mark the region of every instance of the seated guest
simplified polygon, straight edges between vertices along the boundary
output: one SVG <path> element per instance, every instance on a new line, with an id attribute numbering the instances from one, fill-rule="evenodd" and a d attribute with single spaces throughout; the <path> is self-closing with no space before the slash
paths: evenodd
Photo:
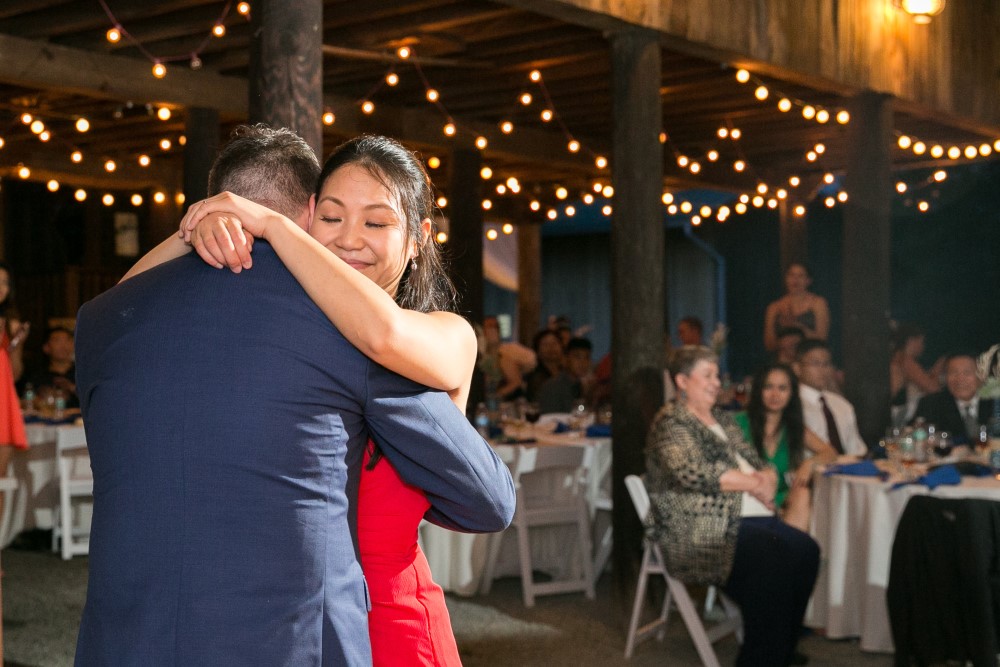
<path id="1" fill-rule="evenodd" d="M 543 329 L 535 334 L 532 343 L 537 359 L 537 366 L 524 376 L 525 393 L 529 401 L 537 401 L 539 388 L 548 380 L 558 376 L 564 372 L 565 364 L 565 359 L 563 347 L 557 332 L 550 329 Z"/>
<path id="2" fill-rule="evenodd" d="M 42 350 L 47 358 L 35 368 L 30 368 L 23 374 L 21 387 L 31 384 L 37 394 L 41 395 L 54 390 L 62 391 L 66 399 L 66 406 L 72 408 L 79 407 L 75 381 L 76 374 L 74 338 L 73 334 L 69 329 L 62 327 L 53 327 L 48 330 Z"/>
<path id="3" fill-rule="evenodd" d="M 753 445 L 759 456 L 775 467 L 778 475 L 778 485 L 775 497 L 775 505 L 786 522 L 803 531 L 808 530 L 811 499 L 810 485 L 814 462 L 831 462 L 838 455 L 833 448 L 804 426 L 802 407 L 797 380 L 791 368 L 783 364 L 772 364 L 765 367 L 754 377 L 746 411 L 737 413 L 735 418 L 746 440 Z"/>
<path id="4" fill-rule="evenodd" d="M 802 620 L 818 571 L 819 547 L 807 534 L 781 521 L 774 514 L 774 498 L 777 482 L 776 473 L 744 439 L 731 415 L 714 407 L 720 388 L 717 358 L 708 348 L 697 346 L 676 350 L 670 370 L 679 391 L 679 399 L 663 408 L 655 418 L 647 441 L 647 481 L 653 520 L 650 533 L 659 543 L 670 575 L 691 584 L 718 584 L 742 609 L 744 637 L 736 665 L 784 667 L 800 657 L 795 652 Z"/>
<path id="5" fill-rule="evenodd" d="M 889 371 L 892 421 L 894 426 L 901 426 L 912 419 L 918 401 L 923 395 L 938 392 L 941 388 L 938 379 L 942 371 L 945 359 L 941 357 L 928 371 L 922 367 L 919 360 L 924 351 L 925 337 L 923 331 L 913 325 L 902 323 L 896 326 L 893 332 Z"/>
<path id="6" fill-rule="evenodd" d="M 687 316 L 678 321 L 677 332 L 678 338 L 680 342 L 680 346 L 691 345 L 702 345 L 703 333 L 703 324 L 701 320 L 694 316 Z"/>
<path id="7" fill-rule="evenodd" d="M 578 385 L 575 398 L 583 398 L 589 406 L 593 406 L 593 394 L 596 381 L 592 359 L 592 344 L 589 339 L 581 337 L 573 337 L 567 344 L 565 350 L 566 370 Z"/>
<path id="8" fill-rule="evenodd" d="M 796 361 L 796 354 L 798 346 L 805 337 L 801 328 L 793 326 L 782 327 L 776 332 L 777 346 L 774 356 L 774 362 L 791 366 Z"/>
<path id="9" fill-rule="evenodd" d="M 985 424 L 990 415 L 990 405 L 987 399 L 979 399 L 977 394 L 981 384 L 978 376 L 976 359 L 970 354 L 960 353 L 949 355 L 945 361 L 945 371 L 946 387 L 942 391 L 925 396 L 918 402 L 913 419 L 922 418 L 929 424 L 934 424 L 939 431 L 946 431 L 952 435 L 955 444 L 967 444 L 978 441 L 979 426 Z"/>
<path id="10" fill-rule="evenodd" d="M 832 384 L 834 370 L 830 350 L 822 340 L 806 339 L 799 345 L 794 369 L 800 382 L 800 391 L 805 427 L 811 430 L 821 439 L 829 443 L 839 453 L 864 457 L 868 449 L 859 432 L 854 408 L 844 397 L 827 389 Z"/>
<path id="11" fill-rule="evenodd" d="M 495 316 L 487 316 L 483 322 L 483 337 L 481 341 L 477 368 L 483 374 L 485 393 L 495 393 L 499 400 L 509 400 L 523 396 L 523 375 L 535 368 L 537 361 L 534 351 L 519 343 L 502 340 L 498 320 Z M 473 407 L 475 402 L 469 401 Z"/>

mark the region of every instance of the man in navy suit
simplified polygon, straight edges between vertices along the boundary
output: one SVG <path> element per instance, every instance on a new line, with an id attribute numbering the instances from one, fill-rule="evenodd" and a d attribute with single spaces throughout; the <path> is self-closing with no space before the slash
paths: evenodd
<path id="1" fill-rule="evenodd" d="M 945 366 L 946 388 L 939 392 L 922 397 L 919 401 L 914 414 L 914 420 L 921 417 L 929 424 L 934 424 L 939 432 L 946 431 L 952 434 L 955 444 L 964 444 L 975 443 L 978 439 L 979 427 L 985 423 L 990 415 L 990 407 L 985 399 L 978 399 L 978 393 L 981 383 L 978 377 L 976 359 L 970 354 L 959 353 L 947 356 Z"/>
<path id="2" fill-rule="evenodd" d="M 444 393 L 431 391 L 377 366 L 346 341 L 308 297 L 266 242 L 256 241 L 253 269 L 241 275 L 215 270 L 192 253 L 135 276 L 83 306 L 77 325 L 78 384 L 95 481 L 88 593 L 77 644 L 77 665 L 368 665 L 367 590 L 357 558 L 352 505 L 357 493 L 363 445 L 370 434 L 406 481 L 422 488 L 433 505 L 426 518 L 446 527 L 469 531 L 502 531 L 513 515 L 514 493 L 508 470 Z M 225 146 L 213 170 L 214 181 L 300 221 L 308 220 L 310 198 L 320 169 L 311 148 L 291 132 L 253 128 Z"/>

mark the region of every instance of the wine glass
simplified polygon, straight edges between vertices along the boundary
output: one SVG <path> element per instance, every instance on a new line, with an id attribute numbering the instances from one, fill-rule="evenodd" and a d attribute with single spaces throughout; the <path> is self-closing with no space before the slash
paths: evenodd
<path id="1" fill-rule="evenodd" d="M 530 429 L 533 436 L 536 423 L 539 421 L 540 415 L 540 408 L 538 402 L 530 402 L 525 404 L 524 415 L 525 419 L 530 425 Z"/>
<path id="2" fill-rule="evenodd" d="M 954 443 L 950 435 L 947 431 L 942 431 L 938 433 L 934 448 L 934 452 L 939 458 L 943 459 L 947 457 L 951 454 Z"/>

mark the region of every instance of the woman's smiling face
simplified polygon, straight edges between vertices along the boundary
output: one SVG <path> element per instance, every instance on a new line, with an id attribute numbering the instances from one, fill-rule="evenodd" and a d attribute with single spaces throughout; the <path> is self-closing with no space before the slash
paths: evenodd
<path id="1" fill-rule="evenodd" d="M 311 236 L 354 268 L 368 277 L 394 297 L 406 265 L 416 254 L 415 244 L 406 238 L 405 219 L 396 198 L 381 181 L 360 166 L 348 164 L 333 172 L 323 184 L 309 232 Z"/>

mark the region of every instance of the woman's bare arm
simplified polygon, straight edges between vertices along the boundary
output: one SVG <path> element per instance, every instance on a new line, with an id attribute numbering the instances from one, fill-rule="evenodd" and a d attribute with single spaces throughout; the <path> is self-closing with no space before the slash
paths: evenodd
<path id="1" fill-rule="evenodd" d="M 173 234 L 147 253 L 123 276 L 119 282 L 123 282 L 139 274 L 166 262 L 189 253 L 192 249 L 190 245 L 177 236 Z"/>
<path id="2" fill-rule="evenodd" d="M 202 256 L 201 246 L 205 243 L 228 247 L 227 238 L 239 247 L 240 241 L 232 236 L 232 222 L 238 219 L 245 230 L 268 241 L 281 259 L 317 305 L 348 340 L 374 361 L 399 374 L 425 385 L 448 392 L 463 410 L 478 349 L 473 328 L 460 316 L 447 312 L 423 313 L 402 308 L 378 285 L 348 265 L 287 218 L 255 203 L 229 195 L 209 207 L 202 206 L 199 213 L 207 226 L 192 235 L 192 243 Z M 208 216 L 221 211 L 229 212 L 224 225 L 212 226 Z M 234 262 L 222 262 L 232 267 Z"/>

